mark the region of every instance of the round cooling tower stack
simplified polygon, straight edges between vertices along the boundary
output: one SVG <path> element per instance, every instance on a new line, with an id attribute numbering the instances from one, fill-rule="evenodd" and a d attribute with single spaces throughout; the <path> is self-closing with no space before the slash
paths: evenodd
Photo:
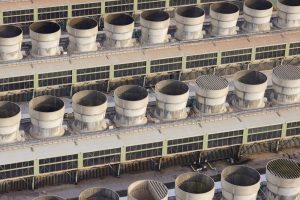
<path id="1" fill-rule="evenodd" d="M 276 25 L 281 28 L 293 28 L 300 27 L 300 1 L 298 0 L 277 0 L 277 16 L 278 16 L 277 20 Z"/>
<path id="2" fill-rule="evenodd" d="M 260 186 L 260 176 L 259 172 L 252 168 L 244 166 L 229 166 L 224 169 L 221 174 L 221 179 L 222 193 L 224 200 L 235 200 L 239 199 L 248 200 L 256 200 L 257 196 Z"/>
<path id="3" fill-rule="evenodd" d="M 131 184 L 128 188 L 128 200 L 167 200 L 168 198 L 168 190 L 166 186 L 163 183 L 151 180 L 140 180 L 142 181 L 137 181 Z"/>
<path id="4" fill-rule="evenodd" d="M 214 196 L 215 188 L 213 179 L 203 174 L 199 174 L 198 172 L 188 172 L 190 173 L 185 173 L 177 177 L 175 181 L 175 188 L 176 200 L 201 200 L 199 199 L 208 200 L 212 200 Z"/>
<path id="5" fill-rule="evenodd" d="M 0 103 L 0 144 L 9 143 L 16 141 L 18 137 L 19 129 L 21 118 L 21 112 L 20 107 L 16 104 L 11 102 L 3 101 L 1 102 Z"/>
<path id="6" fill-rule="evenodd" d="M 109 47 L 115 47 L 119 48 L 119 47 L 123 48 L 124 47 L 129 47 L 133 45 L 132 40 L 133 31 L 134 27 L 134 19 L 130 16 L 126 14 L 120 13 L 118 14 L 112 14 L 105 17 L 104 22 L 104 28 L 106 36 L 106 45 Z"/>
<path id="7" fill-rule="evenodd" d="M 69 44 L 68 48 L 69 52 L 75 53 L 86 52 L 97 51 L 98 47 L 98 42 L 97 44 L 96 39 L 98 31 L 98 22 L 90 18 L 84 17 L 77 17 L 79 18 L 75 18 L 68 20 L 67 26 L 66 28 L 69 35 Z"/>
<path id="8" fill-rule="evenodd" d="M 230 3 L 224 2 L 220 3 L 217 3 L 211 4 L 210 8 L 211 26 L 211 35 L 216 36 L 222 36 L 233 35 L 237 34 L 237 26 L 236 28 L 238 18 L 239 16 L 239 10 L 238 6 L 235 5 Z"/>
<path id="9" fill-rule="evenodd" d="M 79 130 L 80 132 L 84 132 L 97 131 L 105 129 L 107 125 L 104 119 L 105 117 L 107 106 L 107 97 L 102 93 L 98 91 L 90 90 L 86 90 L 78 92 L 72 96 L 72 106 L 74 113 L 74 119 L 75 117 L 74 125 L 75 129 Z"/>
<path id="10" fill-rule="evenodd" d="M 142 43 L 151 44 L 164 43 L 168 41 L 168 29 L 170 21 L 170 18 L 168 13 L 164 11 L 154 10 L 147 10 L 142 13 L 140 17 L 141 30 L 142 32 L 141 41 Z"/>
<path id="11" fill-rule="evenodd" d="M 264 74 L 258 71 L 247 70 L 243 70 L 236 73 L 234 79 L 234 83 L 236 95 L 236 106 L 240 108 L 241 109 L 250 109 L 261 108 L 265 106 L 264 99 L 265 89 L 266 91 L 267 85 L 267 76 Z"/>
<path id="12" fill-rule="evenodd" d="M 23 58 L 23 56 L 21 50 L 23 35 L 23 30 L 15 26 L 9 25 L 1 25 L 0 28 L 0 59 L 1 61 L 18 60 Z"/>
<path id="13" fill-rule="evenodd" d="M 30 130 L 30 134 L 35 138 L 39 139 L 53 137 L 62 136 L 64 133 L 64 129 L 62 126 L 65 108 L 64 103 L 61 99 L 53 96 L 43 95 L 45 96 L 40 96 L 33 99 L 29 102 L 29 112 L 31 120 L 32 126 Z"/>
<path id="14" fill-rule="evenodd" d="M 146 111 L 148 102 L 148 93 L 146 89 L 142 87 L 134 85 L 125 85 L 117 88 L 114 92 L 114 99 L 115 103 L 116 115 L 114 119 L 114 121 L 118 127 L 134 126 L 146 124 L 147 123 L 147 119 L 145 116 Z"/>
<path id="15" fill-rule="evenodd" d="M 41 197 L 37 197 L 32 200 L 66 200 L 64 198 L 56 196 L 39 196 Z"/>
<path id="16" fill-rule="evenodd" d="M 268 193 L 268 200 L 296 200 L 300 199 L 300 163 L 290 159 L 276 159 L 269 162 L 266 167 L 266 174 Z"/>
<path id="17" fill-rule="evenodd" d="M 229 90 L 229 84 L 227 80 L 221 77 L 213 75 L 203 75 L 199 77 L 198 77 L 196 81 L 198 87 L 196 91 L 196 111 L 204 113 L 221 113 L 226 112 L 226 108 L 225 104 L 227 95 Z"/>
<path id="18" fill-rule="evenodd" d="M 35 22 L 29 26 L 30 31 L 30 35 L 32 44 L 31 55 L 35 57 L 53 56 L 60 55 L 59 41 L 60 39 L 61 33 L 61 29 L 58 23 L 47 21 L 42 21 L 40 22 Z"/>
<path id="19" fill-rule="evenodd" d="M 244 19 L 245 21 L 242 27 L 245 31 L 250 32 L 256 32 L 269 31 L 271 27 L 271 23 L 270 22 L 272 14 L 273 7 L 272 3 L 267 0 L 248 0 L 244 2 L 243 10 L 244 12 Z"/>
<path id="20" fill-rule="evenodd" d="M 198 7 L 192 6 L 187 6 L 183 7 L 178 7 L 175 12 L 176 27 L 176 31 L 175 35 L 176 39 L 181 40 L 194 40 L 198 39 L 203 38 L 203 32 L 202 30 L 205 17 L 205 13 L 203 9 Z"/>
<path id="21" fill-rule="evenodd" d="M 284 104 L 295 103 L 300 102 L 300 67 L 289 65 L 281 65 L 273 69 L 272 80 L 272 85 L 274 94 L 274 98 L 276 102 L 280 104 Z"/>
<path id="22" fill-rule="evenodd" d="M 156 103 L 155 115 L 160 119 L 163 120 L 176 120 L 183 119 L 187 117 L 187 110 L 186 108 L 187 102 L 189 95 L 189 86 L 184 83 L 179 81 L 173 80 L 165 80 L 161 81 L 155 85 Z"/>
<path id="23" fill-rule="evenodd" d="M 105 188 L 100 188 L 94 187 L 96 188 L 89 188 L 81 192 L 79 196 L 79 200 L 119 200 L 119 195 L 115 192 L 109 189 Z"/>

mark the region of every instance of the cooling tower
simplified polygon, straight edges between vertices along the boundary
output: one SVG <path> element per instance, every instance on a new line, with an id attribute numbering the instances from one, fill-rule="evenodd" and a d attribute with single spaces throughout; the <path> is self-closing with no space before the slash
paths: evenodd
<path id="1" fill-rule="evenodd" d="M 10 102 L 4 101 L 0 102 L 0 144 L 15 142 L 16 141 L 18 137 L 20 124 L 21 118 L 21 112 L 20 108 L 17 104 Z"/>
<path id="2" fill-rule="evenodd" d="M 134 85 L 125 85 L 117 88 L 114 92 L 114 99 L 115 103 L 116 115 L 114 119 L 116 126 L 120 127 L 133 126 L 142 125 L 147 123 L 147 119 L 145 116 L 146 111 L 148 102 L 148 93 L 146 89 L 142 87 Z"/>
<path id="3" fill-rule="evenodd" d="M 22 43 L 23 37 L 23 30 L 15 26 L 9 25 L 1 25 L 0 28 L 0 61 L 21 60 L 23 57 L 21 50 Z"/>
<path id="4" fill-rule="evenodd" d="M 211 18 L 211 35 L 214 36 L 224 36 L 233 35 L 237 34 L 237 22 L 239 15 L 239 10 L 238 6 L 235 5 L 230 3 L 224 2 L 220 3 L 217 3 L 211 4 L 210 8 L 210 12 L 209 14 Z"/>
<path id="5" fill-rule="evenodd" d="M 183 119 L 187 117 L 187 110 L 186 108 L 187 102 L 189 95 L 189 86 L 184 83 L 179 81 L 173 80 L 163 80 L 156 84 L 155 89 L 156 99 L 156 103 L 155 116 L 160 119 L 163 120 L 176 120 Z"/>
<path id="6" fill-rule="evenodd" d="M 107 125 L 104 119 L 105 117 L 107 106 L 107 97 L 102 93 L 98 91 L 90 90 L 86 90 L 78 92 L 72 96 L 72 106 L 74 113 L 74 119 L 75 117 L 74 125 L 75 129 L 79 130 L 79 132 L 84 132 L 97 131 L 105 129 Z"/>
<path id="7" fill-rule="evenodd" d="M 32 200 L 64 200 L 66 199 L 56 196 L 39 196 L 41 197 L 37 197 Z"/>
<path id="8" fill-rule="evenodd" d="M 69 35 L 69 40 L 68 51 L 72 53 L 77 53 L 86 52 L 97 51 L 99 45 L 96 41 L 98 30 L 98 22 L 93 19 L 85 17 L 80 17 L 76 18 L 73 18 L 69 20 L 68 20 L 66 28 Z"/>
<path id="9" fill-rule="evenodd" d="M 128 188 L 128 200 L 167 200 L 168 198 L 168 190 L 166 186 L 163 183 L 151 180 L 140 180 L 142 181 L 137 181 L 131 184 Z"/>
<path id="10" fill-rule="evenodd" d="M 41 139 L 43 138 L 47 138 L 61 136 L 64 134 L 64 129 L 62 126 L 65 109 L 64 102 L 60 99 L 56 97 L 44 95 L 45 96 L 40 96 L 33 99 L 29 102 L 29 112 L 31 120 L 32 126 L 30 130 L 30 134 L 35 138 Z"/>
<path id="11" fill-rule="evenodd" d="M 31 55 L 35 57 L 53 56 L 60 55 L 59 41 L 60 39 L 61 33 L 61 29 L 59 25 L 57 23 L 48 21 L 41 21 L 39 22 L 35 22 L 29 26 L 30 31 L 30 35 L 32 44 Z"/>
<path id="12" fill-rule="evenodd" d="M 168 13 L 164 11 L 154 10 L 148 10 L 143 12 L 140 16 L 140 21 L 142 34 L 141 37 L 141 42 L 147 44 L 151 44 L 164 43 L 168 41 L 168 29 L 170 21 L 170 18 Z"/>
<path id="13" fill-rule="evenodd" d="M 237 199 L 246 200 L 256 200 L 258 191 L 259 191 L 260 185 L 260 174 L 254 169 L 249 167 L 243 166 L 229 166 L 224 169 L 221 174 L 221 178 L 222 194 L 224 200 L 239 200 Z"/>
<path id="14" fill-rule="evenodd" d="M 133 45 L 132 38 L 134 26 L 134 19 L 130 16 L 126 14 L 120 13 L 116 14 L 111 14 L 105 17 L 104 22 L 104 28 L 106 36 L 106 46 L 111 47 L 121 48 L 125 47 L 129 47 Z"/>
<path id="15" fill-rule="evenodd" d="M 258 71 L 247 70 L 243 70 L 236 73 L 234 79 L 234 83 L 236 95 L 236 99 L 235 102 L 236 106 L 240 108 L 241 109 L 248 109 L 261 108 L 265 106 L 264 99 L 265 89 L 266 91 L 267 85 L 267 76 L 264 74 Z"/>
<path id="16" fill-rule="evenodd" d="M 98 188 L 94 187 L 96 188 L 89 188 L 81 192 L 79 196 L 79 200 L 119 200 L 119 195 L 115 192 L 109 189 L 105 188 Z"/>
<path id="17" fill-rule="evenodd" d="M 203 174 L 199 174 L 198 172 L 188 172 L 190 173 L 185 173 L 177 177 L 175 181 L 175 188 L 176 200 L 201 200 L 199 199 L 208 200 L 212 200 L 214 196 L 215 188 L 213 179 Z"/>
<path id="18" fill-rule="evenodd" d="M 293 28 L 300 27 L 300 1 L 298 0 L 277 0 L 277 13 L 278 19 L 277 17 L 276 25 L 281 28 Z"/>
<path id="19" fill-rule="evenodd" d="M 203 38 L 203 32 L 202 30 L 205 17 L 205 13 L 203 9 L 198 7 L 192 6 L 187 6 L 183 7 L 178 7 L 175 12 L 176 29 L 175 38 L 179 40 L 194 40 L 198 39 Z"/>
<path id="20" fill-rule="evenodd" d="M 226 112 L 226 108 L 225 104 L 227 95 L 229 90 L 229 85 L 227 80 L 221 77 L 213 75 L 203 75 L 199 77 L 198 77 L 196 81 L 198 87 L 196 91 L 196 108 L 195 108 L 197 112 L 208 113 L 221 113 Z"/>
<path id="21" fill-rule="evenodd" d="M 243 29 L 248 32 L 256 32 L 269 31 L 271 27 L 271 23 L 270 22 L 272 14 L 273 7 L 272 3 L 266 0 L 248 0 L 244 2 L 243 10 L 244 14 L 244 20 Z"/>

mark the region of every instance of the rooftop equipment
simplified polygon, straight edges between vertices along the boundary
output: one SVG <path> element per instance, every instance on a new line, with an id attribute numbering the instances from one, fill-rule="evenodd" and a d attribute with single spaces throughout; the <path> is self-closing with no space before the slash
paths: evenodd
<path id="1" fill-rule="evenodd" d="M 282 159 L 276 159 L 269 162 L 266 167 L 266 174 L 268 193 L 268 200 L 295 200 L 300 199 L 300 163 L 290 159 L 284 159 L 280 158 Z"/>
<path id="2" fill-rule="evenodd" d="M 146 89 L 142 87 L 134 85 L 125 85 L 117 88 L 114 92 L 114 99 L 115 103 L 116 115 L 114 119 L 116 126 L 121 127 L 133 126 L 142 125 L 147 123 L 147 119 L 145 116 L 146 111 L 148 102 L 148 93 Z"/>
<path id="3" fill-rule="evenodd" d="M 236 73 L 234 78 L 234 82 L 236 97 L 235 101 L 236 106 L 240 108 L 241 109 L 250 109 L 261 108 L 265 106 L 264 97 L 265 91 L 267 87 L 267 76 L 261 72 L 257 71 L 247 70 L 243 70 Z"/>
<path id="4" fill-rule="evenodd" d="M 170 21 L 170 18 L 168 13 L 164 11 L 154 10 L 148 10 L 143 12 L 140 16 L 141 31 L 142 33 L 141 38 L 141 42 L 147 44 L 151 44 L 164 43 L 168 41 L 168 29 Z"/>
<path id="5" fill-rule="evenodd" d="M 29 112 L 31 120 L 32 126 L 30 130 L 30 134 L 35 138 L 41 139 L 43 138 L 47 138 L 61 136 L 64 134 L 64 129 L 62 126 L 65 109 L 64 102 L 60 99 L 56 97 L 52 96 L 44 95 L 45 96 L 40 96 L 33 99 L 29 102 Z"/>
<path id="6" fill-rule="evenodd" d="M 41 197 L 37 197 L 32 200 L 64 200 L 64 198 L 56 196 L 39 196 Z"/>
<path id="7" fill-rule="evenodd" d="M 1 102 L 0 103 L 0 144 L 15 142 L 16 141 L 18 137 L 20 124 L 21 118 L 21 112 L 20 107 L 16 104 L 11 102 L 3 101 Z"/>
<path id="8" fill-rule="evenodd" d="M 97 131 L 105 129 L 107 125 L 104 119 L 105 117 L 107 106 L 107 97 L 102 93 L 98 91 L 92 90 L 86 90 L 78 92 L 72 96 L 72 106 L 74 113 L 74 119 L 75 117 L 74 125 L 75 129 L 79 130 L 80 132 L 84 132 Z"/>
<path id="9" fill-rule="evenodd" d="M 257 198 L 257 194 L 259 190 L 260 186 L 260 174 L 254 169 L 249 167 L 243 166 L 229 166 L 224 169 L 221 174 L 221 178 L 222 194 L 224 200 L 235 200 L 239 199 L 250 200 L 256 200 Z"/>
<path id="10" fill-rule="evenodd" d="M 273 69 L 272 80 L 272 85 L 274 94 L 274 98 L 276 102 L 280 104 L 284 104 L 295 103 L 300 102 L 300 67 L 295 66 L 291 65 L 280 65 Z"/>
<path id="11" fill-rule="evenodd" d="M 11 25 L 1 25 L 0 28 L 0 61 L 21 60 L 23 57 L 21 50 L 22 43 L 23 37 L 23 32 L 21 28 Z"/>
<path id="12" fill-rule="evenodd" d="M 168 198 L 168 190 L 166 186 L 163 183 L 151 180 L 141 180 L 133 183 L 128 187 L 128 200 L 167 200 Z"/>
<path id="13" fill-rule="evenodd" d="M 189 95 L 189 86 L 184 83 L 179 81 L 173 80 L 165 80 L 161 81 L 155 85 L 156 103 L 155 115 L 160 119 L 163 120 L 176 120 L 183 119 L 187 117 L 187 110 L 186 108 L 187 102 Z"/>
<path id="14" fill-rule="evenodd" d="M 210 12 L 209 14 L 211 18 L 211 35 L 214 36 L 222 36 L 233 35 L 237 34 L 237 22 L 239 15 L 239 10 L 238 6 L 235 5 L 230 3 L 224 2 L 220 2 L 222 3 L 215 3 L 210 5 Z"/>
<path id="15" fill-rule="evenodd" d="M 190 173 L 186 173 L 182 174 L 176 178 L 175 183 L 175 188 L 176 200 L 200 200 L 198 199 L 212 200 L 214 196 L 215 188 L 213 179 L 203 174 L 199 174 L 198 172 L 188 172 Z"/>
<path id="16" fill-rule="evenodd" d="M 224 78 L 214 75 L 202 75 L 197 78 L 196 82 L 198 86 L 198 87 L 196 91 L 196 111 L 204 113 L 221 113 L 226 112 L 226 108 L 225 104 L 227 95 L 229 90 L 229 85 L 228 81 Z"/>
<path id="17" fill-rule="evenodd" d="M 273 7 L 272 3 L 266 0 L 248 0 L 244 2 L 243 10 L 244 14 L 244 20 L 243 29 L 248 32 L 258 32 L 269 31 L 271 27 L 271 23 L 270 22 L 272 14 L 273 8 Z"/>
<path id="18" fill-rule="evenodd" d="M 278 27 L 283 28 L 293 28 L 300 27 L 300 1 L 298 0 L 277 0 L 277 15 L 278 17 L 276 23 L 275 23 Z"/>
<path id="19" fill-rule="evenodd" d="M 203 9 L 195 6 L 187 6 L 183 7 L 178 7 L 175 12 L 176 29 L 175 38 L 179 40 L 194 40 L 198 39 L 203 38 L 203 30 L 202 32 L 203 25 L 205 18 L 205 13 Z"/>
<path id="20" fill-rule="evenodd" d="M 119 195 L 115 192 L 109 189 L 105 188 L 100 188 L 96 187 L 94 188 L 89 188 L 81 192 L 79 196 L 79 200 L 119 200 Z"/>
<path id="21" fill-rule="evenodd" d="M 39 57 L 52 56 L 60 55 L 61 52 L 59 46 L 59 42 L 61 34 L 61 28 L 58 23 L 47 21 L 39 21 L 41 22 L 36 22 L 32 23 L 29 27 L 30 31 L 30 35 L 32 44 L 31 55 L 35 57 Z"/>
<path id="22" fill-rule="evenodd" d="M 104 28 L 106 36 L 106 46 L 111 47 L 121 48 L 125 47 L 129 47 L 133 45 L 132 38 L 134 26 L 134 19 L 130 16 L 126 14 L 120 13 L 116 14 L 111 14 L 105 17 L 104 20 Z"/>
<path id="23" fill-rule="evenodd" d="M 69 20 L 68 20 L 66 29 L 69 35 L 69 43 L 68 48 L 69 52 L 74 53 L 97 51 L 99 45 L 96 41 L 98 30 L 98 22 L 93 19 L 85 17 L 76 17 L 78 18 L 73 18 Z"/>

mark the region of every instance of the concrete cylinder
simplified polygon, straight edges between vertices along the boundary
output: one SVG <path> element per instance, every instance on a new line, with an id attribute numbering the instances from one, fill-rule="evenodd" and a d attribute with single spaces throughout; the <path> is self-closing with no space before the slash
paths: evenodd
<path id="1" fill-rule="evenodd" d="M 210 8 L 210 12 L 209 14 L 211 18 L 211 27 L 210 34 L 213 36 L 224 36 L 233 35 L 237 34 L 237 26 L 236 28 L 238 18 L 239 16 L 239 10 L 238 6 L 235 5 L 230 3 L 224 2 L 220 2 L 222 3 L 217 3 L 211 4 Z"/>
<path id="2" fill-rule="evenodd" d="M 61 29 L 58 23 L 47 21 L 41 21 L 39 22 L 35 22 L 29 26 L 31 40 L 32 44 L 31 55 L 35 57 L 55 56 L 60 54 L 59 42 L 61 34 Z"/>
<path id="3" fill-rule="evenodd" d="M 203 9 L 198 7 L 192 6 L 186 6 L 184 7 L 178 7 L 175 12 L 176 30 L 175 34 L 175 38 L 179 40 L 194 40 L 198 39 L 203 38 L 203 32 L 202 30 L 205 17 L 205 13 Z"/>
<path id="4" fill-rule="evenodd" d="M 187 117 L 187 110 L 186 108 L 187 102 L 189 95 L 189 89 L 188 85 L 182 82 L 174 80 L 163 80 L 156 84 L 155 89 L 156 99 L 156 103 L 155 116 L 160 119 L 168 121 L 169 120 L 176 120 L 183 119 Z"/>
<path id="5" fill-rule="evenodd" d="M 198 200 L 203 199 L 208 200 L 212 200 L 214 196 L 215 189 L 214 182 L 212 178 L 203 174 L 199 174 L 198 172 L 188 172 L 190 173 L 185 173 L 177 177 L 175 181 L 175 188 L 176 200 Z"/>
<path id="6" fill-rule="evenodd" d="M 141 180 L 133 183 L 128 187 L 128 200 L 167 200 L 168 198 L 168 190 L 166 186 L 163 183 L 151 180 Z"/>
<path id="7" fill-rule="evenodd" d="M 2 61 L 19 60 L 23 58 L 23 56 L 21 50 L 22 43 L 23 37 L 23 30 L 18 27 L 10 25 L 1 25 L 0 28 L 0 60 Z"/>
<path id="8" fill-rule="evenodd" d="M 73 18 L 69 20 L 68 20 L 66 29 L 69 35 L 69 40 L 68 51 L 71 53 L 77 53 L 86 52 L 97 51 L 98 47 L 98 43 L 96 41 L 98 30 L 98 22 L 93 19 L 85 17 L 79 17 L 77 18 Z"/>
<path id="9" fill-rule="evenodd" d="M 261 72 L 257 71 L 248 70 L 244 70 L 236 73 L 234 77 L 234 82 L 236 97 L 235 102 L 236 106 L 240 108 L 241 109 L 250 109 L 261 108 L 265 106 L 264 99 L 265 89 L 266 91 L 267 85 L 267 76 Z"/>
<path id="10" fill-rule="evenodd" d="M 170 18 L 168 13 L 164 11 L 154 10 L 148 10 L 143 12 L 140 16 L 141 32 L 142 32 L 141 39 L 141 43 L 148 44 L 155 44 L 168 42 L 168 29 L 170 21 Z"/>
<path id="11" fill-rule="evenodd" d="M 134 19 L 130 16 L 126 14 L 120 13 L 116 14 L 111 14 L 105 17 L 104 20 L 104 29 L 106 36 L 106 46 L 111 47 L 119 48 L 130 47 L 133 45 L 132 38 L 134 27 Z"/>
<path id="12" fill-rule="evenodd" d="M 86 90 L 78 92 L 72 96 L 72 109 L 73 107 L 75 121 L 74 122 L 74 128 L 80 132 L 84 132 L 97 131 L 105 129 L 107 125 L 104 119 L 105 117 L 107 106 L 107 97 L 102 93 L 98 91 L 92 90 Z"/>
<path id="13" fill-rule="evenodd" d="M 0 103 L 0 144 L 15 142 L 16 141 L 18 137 L 20 124 L 21 118 L 21 112 L 20 107 L 16 104 L 11 102 L 3 101 L 1 102 Z"/>
<path id="14" fill-rule="evenodd" d="M 30 134 L 35 138 L 39 139 L 46 138 L 62 136 L 64 133 L 64 128 L 62 127 L 65 110 L 64 102 L 60 99 L 56 97 L 52 96 L 44 95 L 45 96 L 40 96 L 33 99 L 29 102 L 29 113 L 31 120 L 32 126 L 30 130 Z"/>
<path id="15" fill-rule="evenodd" d="M 50 196 L 46 195 L 48 196 L 42 196 L 34 198 L 33 200 L 66 200 L 64 198 L 57 196 Z"/>
<path id="16" fill-rule="evenodd" d="M 147 119 L 145 116 L 146 111 L 148 102 L 148 93 L 146 89 L 142 87 L 134 85 L 125 85 L 117 88 L 114 92 L 114 99 L 115 103 L 116 115 L 114 119 L 116 126 L 120 127 L 124 127 L 142 125 L 147 123 Z"/>
<path id="17" fill-rule="evenodd" d="M 267 197 L 268 200 L 300 200 L 300 163 L 290 159 L 276 159 L 269 162 L 266 167 L 266 175 L 268 192 Z"/>
<path id="18" fill-rule="evenodd" d="M 235 200 L 239 199 L 244 200 L 256 200 L 258 191 L 259 191 L 260 185 L 260 175 L 257 170 L 254 169 L 249 167 L 243 166 L 229 166 L 224 169 L 221 174 L 221 178 L 222 194 L 224 200 Z"/>
<path id="19" fill-rule="evenodd" d="M 272 85 L 274 96 L 274 100 L 279 104 L 285 104 L 296 103 L 300 102 L 300 67 L 289 65 L 281 65 L 279 66 L 278 66 L 273 69 L 272 80 Z"/>
<path id="20" fill-rule="evenodd" d="M 109 189 L 105 188 L 102 188 L 97 187 L 93 188 L 89 188 L 81 192 L 79 196 L 79 200 L 93 200 L 91 199 L 98 200 L 119 200 L 119 195 L 115 192 Z"/>
<path id="21" fill-rule="evenodd" d="M 293 28 L 300 27 L 300 1 L 298 0 L 277 0 L 277 13 L 278 19 L 277 17 L 276 25 L 281 28 Z"/>
<path id="22" fill-rule="evenodd" d="M 270 21 L 272 15 L 273 7 L 272 3 L 266 0 L 248 0 L 244 2 L 243 10 L 244 14 L 244 23 L 242 27 L 245 31 L 250 32 L 259 32 L 268 31 L 271 29 L 271 25 Z"/>
<path id="23" fill-rule="evenodd" d="M 197 78 L 196 83 L 198 87 L 197 86 L 196 95 L 196 103 L 195 108 L 196 112 L 207 113 L 209 114 L 214 113 L 221 113 L 226 112 L 226 108 L 225 104 L 227 95 L 229 90 L 229 85 L 227 80 L 221 77 L 213 75 L 202 75 Z"/>

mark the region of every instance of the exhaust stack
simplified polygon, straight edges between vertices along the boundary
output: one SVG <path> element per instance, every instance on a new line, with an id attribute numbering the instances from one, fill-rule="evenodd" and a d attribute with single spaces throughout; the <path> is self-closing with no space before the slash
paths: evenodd
<path id="1" fill-rule="evenodd" d="M 55 56 L 60 55 L 61 52 L 59 46 L 59 42 L 61 34 L 61 28 L 58 23 L 47 21 L 42 21 L 40 22 L 35 22 L 29 26 L 30 31 L 30 35 L 32 44 L 31 55 L 35 57 Z"/>
<path id="2" fill-rule="evenodd" d="M 187 110 L 186 108 L 187 102 L 189 95 L 189 86 L 184 83 L 179 81 L 173 80 L 164 80 L 162 81 L 161 81 L 155 85 L 156 103 L 155 116 L 162 120 L 176 120 L 183 119 L 187 117 Z"/>
<path id="3" fill-rule="evenodd" d="M 3 101 L 1 102 L 0 103 L 0 144 L 11 143 L 16 141 L 19 135 L 19 130 L 21 118 L 21 112 L 20 107 L 16 104 L 11 102 Z"/>
<path id="4" fill-rule="evenodd" d="M 245 21 L 242 27 L 245 31 L 250 32 L 258 32 L 269 31 L 271 28 L 271 24 L 270 22 L 272 14 L 273 7 L 272 3 L 266 0 L 248 0 L 244 2 L 243 10 L 244 12 L 244 19 Z"/>
<path id="5" fill-rule="evenodd" d="M 64 102 L 60 99 L 56 97 L 52 96 L 44 95 L 45 96 L 40 96 L 33 99 L 29 102 L 29 112 L 31 120 L 32 126 L 30 130 L 30 134 L 35 138 L 40 139 L 54 137 L 62 136 L 64 133 L 64 129 L 62 126 L 65 109 Z"/>
<path id="6" fill-rule="evenodd" d="M 130 47 L 133 45 L 132 38 L 134 26 L 134 19 L 130 16 L 126 14 L 120 13 L 118 14 L 112 14 L 105 17 L 104 22 L 104 28 L 106 36 L 106 46 L 111 47 L 119 48 Z"/>
<path id="7" fill-rule="evenodd" d="M 19 60 L 23 58 L 23 56 L 21 50 L 22 43 L 23 37 L 23 30 L 18 27 L 10 25 L 1 25 L 0 28 L 0 60 L 2 61 Z"/>
<path id="8" fill-rule="evenodd" d="M 237 22 L 239 15 L 239 10 L 238 6 L 235 5 L 230 3 L 224 2 L 220 3 L 217 3 L 211 4 L 210 8 L 211 26 L 211 35 L 214 36 L 224 36 L 233 35 L 237 34 Z"/>
<path id="9" fill-rule="evenodd" d="M 152 10 L 148 10 L 143 12 L 140 16 L 140 21 L 142 34 L 141 39 L 141 43 L 148 44 L 153 44 L 164 43 L 168 41 L 168 29 L 170 21 L 170 18 L 168 13 L 164 11 Z"/>
<path id="10" fill-rule="evenodd" d="M 96 199 L 103 200 L 119 200 L 119 195 L 115 192 L 109 189 L 105 188 L 100 188 L 97 187 L 93 188 L 89 188 L 81 192 L 79 196 L 79 200 L 88 200 L 93 199 L 98 200 Z"/>
<path id="11" fill-rule="evenodd" d="M 168 190 L 166 186 L 163 183 L 151 180 L 140 180 L 142 181 L 137 181 L 131 184 L 128 188 L 128 200 L 167 200 L 168 198 Z"/>
<path id="12" fill-rule="evenodd" d="M 234 84 L 235 88 L 236 96 L 235 102 L 237 107 L 241 109 L 250 109 L 261 108 L 265 106 L 264 99 L 265 89 L 266 91 L 267 85 L 267 76 L 261 72 L 257 71 L 248 70 L 244 70 L 236 73 L 234 79 Z"/>
<path id="13" fill-rule="evenodd" d="M 86 90 L 78 92 L 72 96 L 72 106 L 74 113 L 74 119 L 75 117 L 74 125 L 75 129 L 79 130 L 79 132 L 84 132 L 97 131 L 105 129 L 107 125 L 104 119 L 105 117 L 107 106 L 107 97 L 102 93 L 98 91 L 90 90 Z"/>
<path id="14" fill-rule="evenodd" d="M 229 84 L 227 80 L 221 77 L 214 75 L 202 75 L 197 78 L 196 82 L 198 86 L 198 87 L 196 91 L 196 103 L 195 108 L 196 112 L 209 113 L 209 114 L 214 113 L 221 113 L 226 112 L 226 108 L 225 104 L 227 95 L 229 90 Z"/>
<path id="15" fill-rule="evenodd" d="M 175 181 L 175 188 L 176 200 L 194 200 L 199 199 L 212 200 L 214 196 L 215 188 L 213 179 L 203 174 L 199 174 L 198 172 L 188 172 L 190 173 L 185 173 L 177 177 Z"/>
<path id="16" fill-rule="evenodd" d="M 239 199 L 256 200 L 257 198 L 257 194 L 259 190 L 260 186 L 260 174 L 254 169 L 249 167 L 243 166 L 229 166 L 224 169 L 221 174 L 221 178 L 222 194 L 224 200 L 232 200 Z"/>
<path id="17" fill-rule="evenodd" d="M 176 28 L 175 38 L 179 40 L 194 40 L 198 39 L 203 38 L 203 32 L 202 30 L 205 17 L 205 13 L 203 9 L 198 7 L 192 6 L 188 6 L 184 7 L 178 7 L 175 12 Z"/>
<path id="18" fill-rule="evenodd" d="M 68 51 L 72 53 L 77 53 L 86 52 L 97 51 L 99 42 L 97 44 L 96 39 L 98 31 L 98 22 L 90 18 L 84 17 L 77 17 L 79 18 L 75 18 L 68 20 L 67 26 L 66 28 L 69 35 L 69 42 Z"/>
<path id="19" fill-rule="evenodd" d="M 277 14 L 278 18 L 276 22 L 276 25 L 281 28 L 293 28 L 300 27 L 300 1 L 296 0 L 277 0 Z"/>

